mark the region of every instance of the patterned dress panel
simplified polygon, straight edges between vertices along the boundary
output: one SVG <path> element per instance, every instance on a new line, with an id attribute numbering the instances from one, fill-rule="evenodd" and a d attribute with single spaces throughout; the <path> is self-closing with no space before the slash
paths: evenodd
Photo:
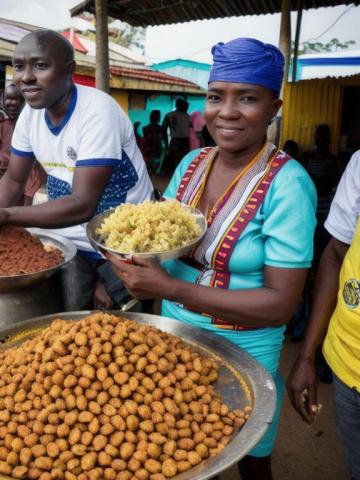
<path id="1" fill-rule="evenodd" d="M 53 200 L 64 196 L 71 195 L 72 192 L 70 184 L 67 182 L 51 175 L 49 175 L 48 174 L 46 187 L 49 200 Z"/>
<path id="2" fill-rule="evenodd" d="M 122 158 L 117 165 L 113 167 L 113 172 L 107 183 L 103 194 L 98 202 L 95 214 L 100 213 L 116 206 L 126 201 L 128 191 L 132 189 L 136 184 L 138 180 L 138 175 L 136 170 L 125 151 L 122 151 Z M 71 195 L 72 191 L 72 187 L 68 182 L 59 179 L 49 174 L 47 181 L 47 191 L 49 200 L 53 200 L 64 196 Z"/>

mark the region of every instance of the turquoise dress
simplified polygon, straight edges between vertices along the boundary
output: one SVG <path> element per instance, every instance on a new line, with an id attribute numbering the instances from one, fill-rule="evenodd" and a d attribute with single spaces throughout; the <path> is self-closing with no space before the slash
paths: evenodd
<path id="1" fill-rule="evenodd" d="M 297 161 L 291 159 L 280 170 L 271 184 L 263 203 L 240 237 L 233 251 L 229 265 L 231 275 L 229 289 L 251 289 L 263 287 L 265 265 L 278 268 L 310 268 L 313 255 L 313 235 L 316 223 L 315 213 L 316 209 L 316 192 L 313 184 L 307 173 Z M 162 315 L 176 319 L 197 327 L 203 328 L 223 337 L 247 351 L 274 377 L 277 388 L 278 403 L 274 420 L 263 438 L 250 454 L 261 457 L 270 455 L 275 439 L 284 388 L 282 380 L 277 373 L 280 355 L 284 337 L 285 326 L 238 331 L 221 329 L 212 323 L 209 317 L 184 309 L 182 305 L 164 299 L 162 306 Z M 198 270 L 179 260 L 167 261 L 164 266 L 171 276 L 194 284 L 199 273 Z M 185 156 L 173 176 L 164 194 L 165 198 L 175 198 L 181 180 L 189 165 L 200 150 L 196 150 Z"/>

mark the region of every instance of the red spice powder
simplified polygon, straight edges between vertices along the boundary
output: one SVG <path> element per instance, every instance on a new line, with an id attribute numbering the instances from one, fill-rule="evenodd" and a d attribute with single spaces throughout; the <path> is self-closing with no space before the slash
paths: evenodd
<path id="1" fill-rule="evenodd" d="M 50 251 L 46 251 L 41 241 L 32 235 L 24 228 L 11 225 L 4 225 L 0 227 L 0 276 L 9 276 L 23 274 L 33 273 L 47 269 L 57 265 L 64 261 L 64 255 L 59 249 L 55 247 Z"/>

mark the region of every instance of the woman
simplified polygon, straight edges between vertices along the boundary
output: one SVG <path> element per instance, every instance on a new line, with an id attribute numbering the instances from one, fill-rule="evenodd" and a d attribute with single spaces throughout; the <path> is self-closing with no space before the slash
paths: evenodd
<path id="1" fill-rule="evenodd" d="M 190 151 L 205 146 L 204 140 L 202 132 L 203 128 L 205 124 L 203 113 L 197 110 L 191 114 L 191 125 L 189 137 L 189 141 Z"/>
<path id="2" fill-rule="evenodd" d="M 218 147 L 188 153 L 180 164 L 165 192 L 165 197 L 174 197 L 201 210 L 208 217 L 208 231 L 201 243 L 185 258 L 169 262 L 165 265 L 166 271 L 155 262 L 136 259 L 133 265 L 122 263 L 117 257 L 109 256 L 116 271 L 132 294 L 138 298 L 163 298 L 162 314 L 211 331 L 237 344 L 258 360 L 274 376 L 278 389 L 278 408 L 273 422 L 264 437 L 239 466 L 243 480 L 268 480 L 272 478 L 270 456 L 275 437 L 284 386 L 276 375 L 286 324 L 294 312 L 303 288 L 312 257 L 312 240 L 315 223 L 315 190 L 305 170 L 295 161 L 268 142 L 266 136 L 267 128 L 281 106 L 279 98 L 284 62 L 281 52 L 275 47 L 253 39 L 241 38 L 213 47 L 214 64 L 211 71 L 205 111 L 206 124 Z"/>

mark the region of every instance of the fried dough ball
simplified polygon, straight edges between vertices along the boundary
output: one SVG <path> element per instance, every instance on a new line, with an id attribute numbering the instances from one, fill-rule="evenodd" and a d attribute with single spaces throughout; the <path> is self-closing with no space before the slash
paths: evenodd
<path id="1" fill-rule="evenodd" d="M 205 358 L 185 344 L 181 339 L 152 327 L 104 313 L 97 313 L 76 321 L 55 320 L 36 337 L 26 341 L 21 346 L 0 352 L 0 473 L 16 479 L 63 480 L 164 480 L 188 470 L 210 456 L 218 454 L 229 442 L 251 413 L 251 406 L 232 412 L 215 391 L 211 384 L 216 380 L 219 367 L 212 358 Z"/>

